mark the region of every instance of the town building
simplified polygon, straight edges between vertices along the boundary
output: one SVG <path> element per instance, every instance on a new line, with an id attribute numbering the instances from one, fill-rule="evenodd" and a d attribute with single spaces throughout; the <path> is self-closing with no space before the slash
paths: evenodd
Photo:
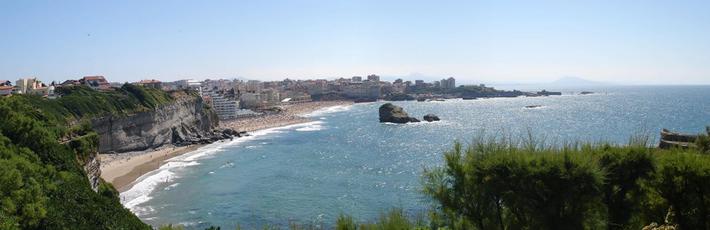
<path id="1" fill-rule="evenodd" d="M 296 103 L 312 101 L 312 99 L 310 95 L 306 93 L 302 92 L 292 91 L 285 91 L 281 93 L 280 94 L 281 98 L 281 103 Z"/>
<path id="2" fill-rule="evenodd" d="M 443 80 L 439 81 L 439 87 L 443 88 L 444 89 L 452 89 L 456 88 L 455 79 L 452 77 L 451 77 L 447 79 L 441 79 Z"/>
<path id="3" fill-rule="evenodd" d="M 256 80 L 248 80 L 245 84 L 245 89 L 247 92 L 254 93 L 260 92 L 262 88 L 262 85 L 260 81 Z"/>
<path id="4" fill-rule="evenodd" d="M 120 88 L 126 83 L 116 82 L 110 82 L 109 85 L 112 88 Z"/>
<path id="5" fill-rule="evenodd" d="M 368 74 L 367 79 L 368 81 L 377 82 L 381 81 L 380 80 L 380 76 L 373 74 L 369 75 Z"/>
<path id="6" fill-rule="evenodd" d="M 109 90 L 110 88 L 110 83 L 102 76 L 86 76 L 79 80 L 79 81 L 82 85 L 86 85 L 95 90 Z"/>
<path id="7" fill-rule="evenodd" d="M 360 76 L 354 76 L 351 78 L 352 82 L 360 82 L 362 81 L 362 77 Z"/>
<path id="8" fill-rule="evenodd" d="M 202 94 L 202 90 L 201 85 L 202 87 L 202 82 L 197 80 L 191 79 L 188 79 L 184 80 L 180 80 L 175 82 L 175 84 L 177 87 L 177 89 L 188 89 L 197 91 L 201 94 Z"/>
<path id="9" fill-rule="evenodd" d="M 71 79 L 69 80 L 67 80 L 61 83 L 60 86 L 63 87 L 73 86 L 77 86 L 81 85 L 81 82 L 79 80 L 75 80 Z"/>
<path id="10" fill-rule="evenodd" d="M 344 87 L 342 92 L 345 97 L 356 99 L 378 99 L 381 95 L 381 85 L 374 83 L 361 83 L 357 84 L 351 84 Z"/>
<path id="11" fill-rule="evenodd" d="M 260 92 L 261 95 L 262 105 L 274 105 L 278 104 L 281 100 L 280 98 L 279 91 L 275 89 L 265 89 Z"/>
<path id="12" fill-rule="evenodd" d="M 142 80 L 137 83 L 137 84 L 147 88 L 162 89 L 162 82 L 158 80 L 152 79 L 148 80 Z"/>
<path id="13" fill-rule="evenodd" d="M 213 108 L 217 114 L 220 120 L 233 119 L 238 117 L 239 107 L 239 101 L 227 98 L 220 95 L 211 91 L 210 90 L 209 96 L 211 100 Z"/>
<path id="14" fill-rule="evenodd" d="M 38 88 L 38 83 L 39 83 L 36 78 L 22 78 L 18 80 L 17 80 L 15 85 L 16 91 L 17 93 L 22 94 L 29 94 L 31 90 Z"/>
<path id="15" fill-rule="evenodd" d="M 14 88 L 13 86 L 5 85 L 0 85 L 0 96 L 7 96 L 12 94 Z"/>
<path id="16" fill-rule="evenodd" d="M 421 87 L 425 86 L 425 84 L 423 80 L 415 80 L 415 84 L 413 84 L 417 87 Z"/>
<path id="17" fill-rule="evenodd" d="M 240 97 L 240 107 L 243 108 L 248 109 L 261 107 L 263 104 L 262 95 L 258 93 L 243 93 Z"/>

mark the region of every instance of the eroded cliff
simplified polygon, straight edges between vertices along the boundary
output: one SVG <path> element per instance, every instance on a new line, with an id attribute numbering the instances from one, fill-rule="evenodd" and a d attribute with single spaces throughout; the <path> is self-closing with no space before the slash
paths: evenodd
<path id="1" fill-rule="evenodd" d="M 155 148 L 168 144 L 181 145 L 214 141 L 222 138 L 222 134 L 214 129 L 218 126 L 218 120 L 216 115 L 199 96 L 191 95 L 175 96 L 175 102 L 162 105 L 152 110 L 126 115 L 111 115 L 103 116 L 92 119 L 93 130 L 99 134 L 99 153 L 118 153 L 132 151 L 138 151 Z"/>

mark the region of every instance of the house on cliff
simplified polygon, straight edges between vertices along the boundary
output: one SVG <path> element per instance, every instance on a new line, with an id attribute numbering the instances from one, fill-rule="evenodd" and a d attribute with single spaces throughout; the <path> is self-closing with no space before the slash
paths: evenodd
<path id="1" fill-rule="evenodd" d="M 147 88 L 162 89 L 162 82 L 158 80 L 152 79 L 148 80 L 142 80 L 137 83 L 137 85 L 140 85 Z"/>
<path id="2" fill-rule="evenodd" d="M 86 85 L 95 90 L 109 90 L 110 88 L 110 83 L 102 76 L 86 76 L 79 80 L 79 81 L 82 85 Z"/>

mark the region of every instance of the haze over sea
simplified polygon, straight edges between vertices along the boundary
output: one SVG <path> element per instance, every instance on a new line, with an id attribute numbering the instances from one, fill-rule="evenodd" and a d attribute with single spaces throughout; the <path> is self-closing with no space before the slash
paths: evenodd
<path id="1" fill-rule="evenodd" d="M 525 138 L 529 133 L 549 143 L 558 144 L 575 141 L 627 143 L 632 135 L 649 134 L 655 145 L 661 128 L 692 133 L 702 132 L 710 122 L 710 86 L 656 86 L 586 88 L 597 93 L 592 95 L 574 95 L 583 89 L 563 89 L 563 96 L 466 100 L 449 100 L 442 102 L 394 102 L 413 116 L 420 118 L 427 113 L 437 114 L 443 121 L 433 123 L 385 124 L 378 122 L 378 107 L 385 102 L 358 104 L 347 107 L 336 107 L 310 114 L 315 122 L 254 132 L 251 137 L 206 146 L 194 152 L 174 158 L 159 169 L 143 176 L 131 190 L 122 193 L 122 202 L 146 222 L 154 225 L 169 224 L 183 224 L 190 228 L 202 228 L 213 225 L 229 229 L 239 225 L 248 229 L 274 224 L 286 225 L 290 222 L 331 226 L 339 213 L 347 213 L 359 220 L 373 220 L 383 211 L 399 206 L 412 215 L 425 211 L 430 203 L 419 193 L 421 174 L 424 168 L 441 165 L 443 152 L 451 148 L 455 139 L 465 143 L 482 134 L 490 136 L 508 135 L 516 139 Z M 543 105 L 539 108 L 525 109 L 525 105 Z"/>

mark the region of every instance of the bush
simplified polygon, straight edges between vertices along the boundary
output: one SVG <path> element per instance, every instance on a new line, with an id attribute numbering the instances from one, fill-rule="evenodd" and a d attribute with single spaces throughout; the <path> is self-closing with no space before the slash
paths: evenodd
<path id="1" fill-rule="evenodd" d="M 622 229 L 629 226 L 638 226 L 643 224 L 640 219 L 633 223 L 629 223 L 632 219 L 634 213 L 638 213 L 641 211 L 643 199 L 646 192 L 643 186 L 643 182 L 651 178 L 655 172 L 656 162 L 649 150 L 643 146 L 616 147 L 605 146 L 596 148 L 591 147 L 587 149 L 596 155 L 600 165 L 605 171 L 603 203 L 605 204 L 608 217 L 606 224 L 607 229 Z"/>
<path id="2" fill-rule="evenodd" d="M 424 225 L 424 221 L 422 220 L 411 221 L 406 215 L 402 209 L 393 209 L 385 213 L 382 213 L 375 223 L 362 223 L 358 225 L 352 217 L 345 215 L 340 215 L 337 220 L 335 229 L 340 230 L 396 230 L 419 229 L 427 229 Z"/>
<path id="3" fill-rule="evenodd" d="M 456 229 L 558 229 L 562 228 L 583 229 L 639 229 L 652 222 L 685 229 L 710 229 L 710 182 L 710 156 L 693 149 L 680 149 L 666 150 L 649 148 L 642 145 L 617 146 L 605 145 L 577 145 L 558 148 L 541 146 L 532 142 L 521 145 L 503 141 L 478 142 L 465 147 L 457 143 L 452 150 L 444 154 L 444 166 L 425 171 L 423 179 L 424 193 L 434 201 L 434 208 L 430 219 L 432 228 L 445 227 Z"/>
<path id="4" fill-rule="evenodd" d="M 706 134 L 699 135 L 695 142 L 695 143 L 700 152 L 707 154 L 710 154 L 710 126 L 709 126 L 707 127 L 706 128 Z"/>
<path id="5" fill-rule="evenodd" d="M 579 151 L 547 149 L 521 148 L 511 144 L 477 143 L 464 150 L 458 142 L 453 150 L 445 154 L 445 167 L 427 171 L 425 175 L 424 192 L 436 201 L 444 216 L 449 219 L 448 223 L 461 222 L 465 225 L 479 229 L 501 229 L 526 227 L 536 229 L 551 229 L 568 228 L 579 229 L 596 225 L 589 216 L 598 216 L 604 178 L 602 169 L 589 154 L 583 154 Z"/>
<path id="6" fill-rule="evenodd" d="M 710 162 L 710 156 L 678 150 L 673 151 L 664 151 L 663 154 L 658 154 L 659 162 L 659 168 L 655 179 L 651 184 L 656 195 L 662 199 L 658 204 L 660 210 L 672 210 L 674 218 L 673 223 L 676 223 L 682 229 L 710 229 L 710 213 L 708 209 L 710 205 Z"/>
<path id="7" fill-rule="evenodd" d="M 83 128 L 68 129 L 60 118 L 47 112 L 55 107 L 42 107 L 42 104 L 27 104 L 21 103 L 35 98 L 31 96 L 14 96 L 7 98 L 0 98 L 0 116 L 4 119 L 0 124 L 0 229 L 149 229 L 150 227 L 141 222 L 136 216 L 122 206 L 109 185 L 100 185 L 100 194 L 93 191 L 80 164 L 77 160 L 81 160 L 93 154 L 98 140 L 95 133 L 89 133 L 64 145 L 59 142 L 59 135 L 72 133 Z M 50 104 L 56 102 L 45 102 Z"/>

